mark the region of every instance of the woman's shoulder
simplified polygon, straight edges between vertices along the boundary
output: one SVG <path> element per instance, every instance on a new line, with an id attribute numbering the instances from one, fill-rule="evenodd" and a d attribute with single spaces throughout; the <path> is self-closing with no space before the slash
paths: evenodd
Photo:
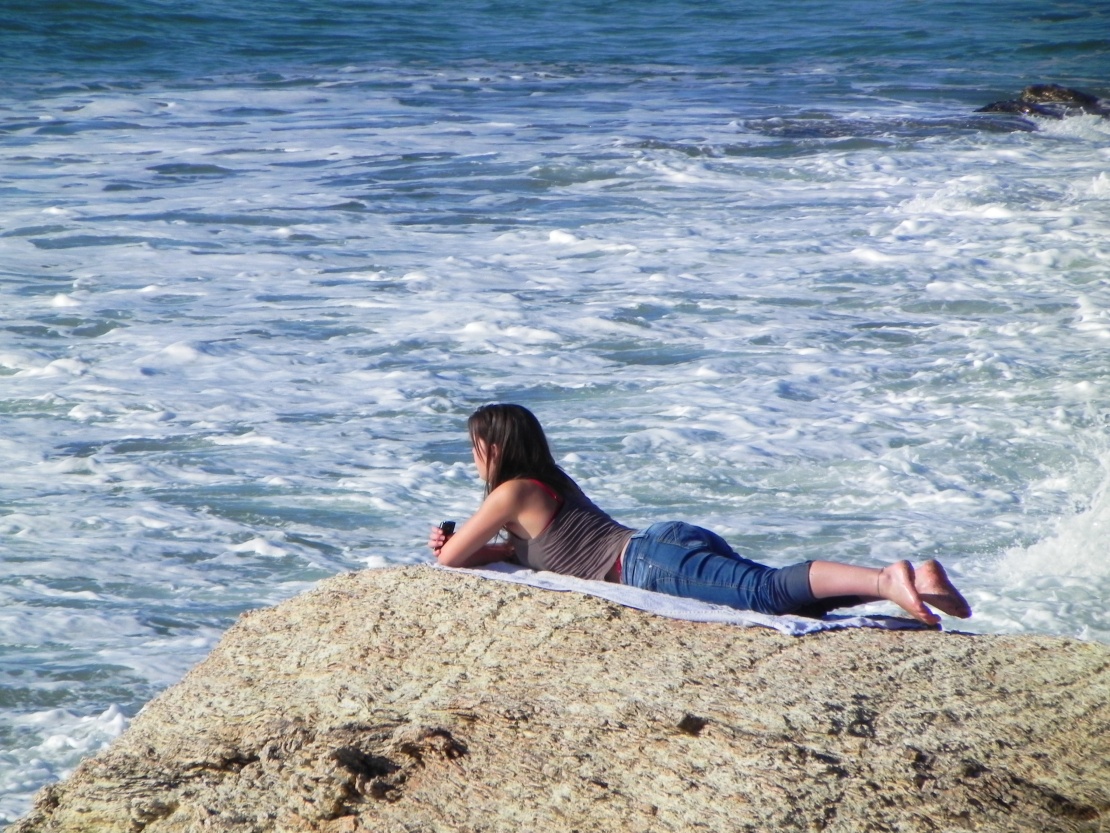
<path id="1" fill-rule="evenodd" d="M 505 481 L 492 490 L 491 495 L 500 493 L 508 497 L 515 496 L 524 496 L 541 493 L 554 500 L 561 502 L 565 499 L 560 491 L 553 486 L 539 479 L 520 477 Z"/>

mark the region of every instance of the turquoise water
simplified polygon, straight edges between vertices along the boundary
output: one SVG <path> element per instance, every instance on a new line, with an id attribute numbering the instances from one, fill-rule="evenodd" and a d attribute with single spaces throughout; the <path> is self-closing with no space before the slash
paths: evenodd
<path id="1" fill-rule="evenodd" d="M 24 813 L 31 795 L 123 729 L 142 704 L 204 656 L 241 611 L 281 600 L 338 571 L 422 561 L 427 524 L 472 512 L 480 497 L 465 438 L 465 415 L 486 400 L 523 401 L 544 419 L 560 459 L 599 503 L 630 526 L 675 517 L 706 524 L 770 564 L 824 556 L 872 566 L 905 557 L 941 556 L 977 608 L 966 630 L 1063 634 L 1107 641 L 1110 381 L 1103 356 L 1110 338 L 1110 127 L 1096 116 L 1041 123 L 973 112 L 1034 82 L 1057 82 L 1109 96 L 1107 14 L 1094 3 L 797 3 L 782 9 L 736 3 L 514 4 L 8 2 L 0 12 L 0 418 L 5 480 L 0 489 L 0 819 Z"/>
<path id="2" fill-rule="evenodd" d="M 451 67 L 461 62 L 587 64 L 622 66 L 730 67 L 781 72 L 824 65 L 852 72 L 839 83 L 879 82 L 906 89 L 971 83 L 987 87 L 982 93 L 1009 95 L 1025 83 L 1049 78 L 1078 85 L 1104 83 L 1110 32 L 1106 8 L 1097 3 L 1012 0 L 988 4 L 803 0 L 783 9 L 769 4 L 721 1 L 646 0 L 630 10 L 599 2 L 526 3 L 522 2 L 395 3 L 346 0 L 286 3 L 131 0 L 74 0 L 70 2 L 9 0 L 2 13 L 4 47 L 0 65 L 5 77 L 40 86 L 56 78 L 82 83 L 191 79 L 206 74 L 393 64 Z"/>

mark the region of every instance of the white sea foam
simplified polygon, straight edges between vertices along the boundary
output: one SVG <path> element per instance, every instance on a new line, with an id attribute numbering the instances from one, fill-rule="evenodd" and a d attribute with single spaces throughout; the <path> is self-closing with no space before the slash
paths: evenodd
<path id="1" fill-rule="evenodd" d="M 0 754 L 0 814 L 12 820 L 25 812 L 26 795 L 44 783 L 65 777 L 81 759 L 105 746 L 126 728 L 129 720 L 118 706 L 111 705 L 98 714 L 82 716 L 63 709 L 53 709 L 22 714 L 14 718 L 9 725 L 19 742 Z"/>
<path id="2" fill-rule="evenodd" d="M 751 78 L 508 68 L 479 83 L 462 74 L 350 67 L 329 77 L 270 85 L 250 79 L 214 79 L 172 89 L 65 90 L 12 104 L 0 181 L 0 260 L 7 316 L 0 337 L 5 475 L 0 633 L 15 704 L 0 714 L 11 747 L 0 759 L 1 814 L 16 815 L 32 789 L 64 772 L 206 653 L 241 610 L 278 601 L 338 571 L 421 561 L 427 525 L 471 512 L 482 494 L 466 449 L 465 414 L 485 400 L 522 400 L 547 423 L 557 455 L 597 501 L 632 526 L 674 516 L 718 528 L 743 551 L 778 565 L 815 556 L 875 565 L 899 557 L 943 557 L 977 608 L 970 630 L 1063 633 L 1110 641 L 1103 601 L 1110 589 L 1105 547 L 1108 386 L 1105 240 L 1110 239 L 1104 123 L 1082 118 L 1015 133 L 900 127 L 934 115 L 877 101 L 799 118 L 780 102 L 752 103 Z"/>

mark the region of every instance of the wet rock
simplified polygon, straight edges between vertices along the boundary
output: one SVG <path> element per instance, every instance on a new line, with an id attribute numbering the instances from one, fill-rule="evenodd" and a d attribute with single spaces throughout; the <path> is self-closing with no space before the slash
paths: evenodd
<path id="1" fill-rule="evenodd" d="M 1094 114 L 1110 118 L 1110 105 L 1097 97 L 1084 92 L 1054 84 L 1028 86 L 1022 92 L 1018 99 L 994 102 L 976 112 L 1003 113 L 1058 119 L 1079 115 Z"/>
<path id="2" fill-rule="evenodd" d="M 32 813 L 11 828 L 15 832 L 259 831 L 729 831 L 1096 831 L 1110 830 L 1110 646 L 1049 637 L 975 636 L 924 631 L 839 631 L 794 639 L 771 631 L 668 620 L 581 595 L 550 592 L 419 566 L 342 575 L 293 600 L 243 616 L 205 661 L 147 706 L 108 750 L 83 762 L 68 780 L 41 790 Z"/>

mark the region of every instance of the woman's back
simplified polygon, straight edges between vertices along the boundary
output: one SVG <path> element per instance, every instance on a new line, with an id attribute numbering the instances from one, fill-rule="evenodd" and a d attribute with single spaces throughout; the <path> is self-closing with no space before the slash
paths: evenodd
<path id="1" fill-rule="evenodd" d="M 544 570 L 589 579 L 603 579 L 614 565 L 634 531 L 618 523 L 595 505 L 572 480 L 564 495 L 558 496 L 559 506 L 548 525 L 540 534 L 528 539 L 509 534 L 516 560 L 521 564 L 537 571 Z M 538 481 L 532 481 L 554 495 L 554 489 Z"/>

